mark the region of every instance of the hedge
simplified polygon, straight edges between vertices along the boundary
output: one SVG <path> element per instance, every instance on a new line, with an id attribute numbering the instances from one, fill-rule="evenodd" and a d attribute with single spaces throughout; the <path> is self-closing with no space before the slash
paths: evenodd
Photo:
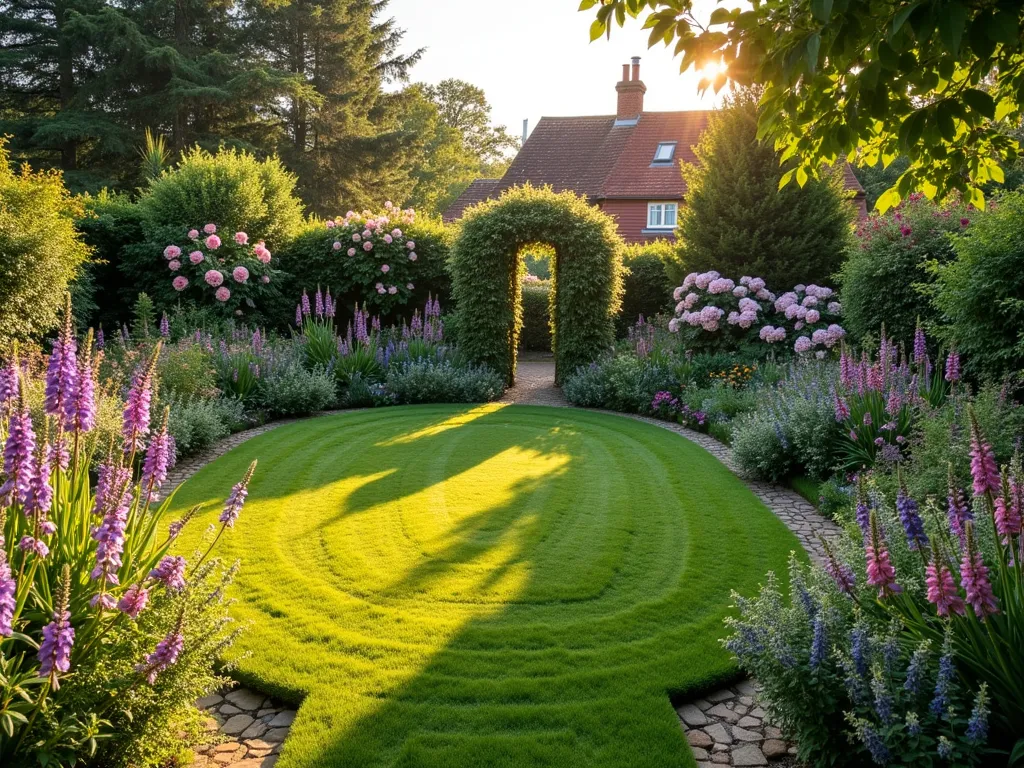
<path id="1" fill-rule="evenodd" d="M 510 385 L 514 382 L 516 356 L 523 316 L 520 282 L 520 264 L 524 247 L 538 242 L 552 246 L 556 253 L 552 285 L 555 292 L 553 345 L 556 367 L 556 384 L 580 365 L 585 365 L 614 342 L 614 319 L 621 305 L 623 243 L 612 219 L 573 193 L 526 186 L 509 189 L 500 198 L 476 205 L 465 214 L 450 257 L 454 295 L 460 316 L 460 346 L 475 361 L 487 364 L 502 374 Z"/>
<path id="2" fill-rule="evenodd" d="M 532 283 L 526 282 L 522 285 L 523 327 L 520 336 L 520 349 L 528 351 L 551 352 L 551 334 L 550 309 L 551 287 L 550 280 Z"/>
<path id="3" fill-rule="evenodd" d="M 624 277 L 624 294 L 620 313 L 616 320 L 616 328 L 619 336 L 624 336 L 631 325 L 635 324 L 639 316 L 650 317 L 670 310 L 673 290 L 676 284 L 671 281 L 667 267 L 677 259 L 677 249 L 674 243 L 661 239 L 652 242 L 627 246 L 623 256 L 626 270 Z"/>

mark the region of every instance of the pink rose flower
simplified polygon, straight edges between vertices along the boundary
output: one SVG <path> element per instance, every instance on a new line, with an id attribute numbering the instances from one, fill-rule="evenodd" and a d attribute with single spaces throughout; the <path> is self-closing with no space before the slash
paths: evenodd
<path id="1" fill-rule="evenodd" d="M 212 287 L 220 286 L 224 280 L 223 274 L 218 270 L 211 269 L 206 272 L 204 276 L 206 283 Z"/>
<path id="2" fill-rule="evenodd" d="M 263 275 L 261 279 L 262 283 L 266 284 L 270 282 L 270 276 L 267 275 Z"/>
<path id="3" fill-rule="evenodd" d="M 172 272 L 179 270 L 181 266 L 181 262 L 176 259 L 169 262 L 168 266 Z"/>
<path id="4" fill-rule="evenodd" d="M 373 243 L 368 240 L 363 243 L 363 247 L 364 251 L 368 252 L 372 250 L 373 248 Z"/>
<path id="5" fill-rule="evenodd" d="M 188 286 L 189 282 L 184 276 L 177 276 L 172 280 L 172 285 L 176 291 L 182 291 Z"/>
<path id="6" fill-rule="evenodd" d="M 402 234 L 401 230 L 397 228 L 396 228 L 391 231 L 391 236 L 396 239 L 401 238 Z"/>
<path id="7" fill-rule="evenodd" d="M 330 228 L 334 228 L 336 225 L 334 221 L 332 220 L 327 220 L 326 223 L 326 227 L 330 229 Z"/>
<path id="8" fill-rule="evenodd" d="M 204 259 L 204 256 L 202 252 L 197 250 L 190 253 L 189 258 L 190 262 L 194 265 L 201 263 Z"/>
<path id="9" fill-rule="evenodd" d="M 199 236 L 199 232 L 195 229 L 190 229 L 186 236 L 191 240 L 196 240 Z"/>
<path id="10" fill-rule="evenodd" d="M 222 302 L 226 302 L 230 298 L 231 294 L 230 290 L 225 287 L 221 287 L 216 290 L 215 295 L 216 299 Z"/>
<path id="11" fill-rule="evenodd" d="M 249 277 L 249 272 L 247 268 L 243 266 L 236 266 L 232 272 L 233 279 L 239 283 L 243 283 L 247 281 Z"/>
<path id="12" fill-rule="evenodd" d="M 212 234 L 207 237 L 205 242 L 207 247 L 212 250 L 219 248 L 221 244 L 220 238 L 216 234 Z"/>
<path id="13" fill-rule="evenodd" d="M 406 244 L 406 248 L 411 251 L 415 249 L 415 245 L 414 241 L 409 240 Z"/>
<path id="14" fill-rule="evenodd" d="M 271 261 L 271 253 L 261 242 L 255 247 L 254 252 L 256 257 L 261 263 L 266 264 Z"/>
<path id="15" fill-rule="evenodd" d="M 397 294 L 397 290 L 398 290 L 396 286 L 389 286 L 388 290 L 387 292 L 392 295 Z"/>
<path id="16" fill-rule="evenodd" d="M 391 235 L 387 234 L 385 235 L 384 235 L 383 239 L 385 243 L 389 244 L 393 243 L 393 239 Z"/>
<path id="17" fill-rule="evenodd" d="M 248 235 L 244 231 L 240 231 L 235 233 L 234 238 L 235 242 L 239 245 L 246 245 L 248 242 Z"/>
<path id="18" fill-rule="evenodd" d="M 357 233 L 352 234 L 352 241 L 357 243 L 361 241 L 362 237 Z"/>
<path id="19" fill-rule="evenodd" d="M 332 246 L 333 250 L 337 251 L 341 250 L 342 246 L 342 245 L 339 241 L 335 241 Z"/>
<path id="20" fill-rule="evenodd" d="M 203 227 L 204 232 L 209 235 L 216 233 L 217 227 L 212 223 L 208 223 Z"/>
<path id="21" fill-rule="evenodd" d="M 356 255 L 357 250 L 353 247 L 348 249 L 347 253 L 349 257 Z"/>
<path id="22" fill-rule="evenodd" d="M 164 253 L 165 258 L 169 260 L 174 259 L 181 255 L 181 250 L 178 246 L 174 245 L 170 245 L 165 248 Z"/>
<path id="23" fill-rule="evenodd" d="M 408 257 L 410 261 L 416 262 L 417 258 L 418 258 L 416 253 L 415 252 L 411 252 Z"/>
<path id="24" fill-rule="evenodd" d="M 381 267 L 381 272 L 387 274 L 390 270 L 390 266 L 387 264 L 383 264 Z"/>
<path id="25" fill-rule="evenodd" d="M 362 237 L 365 238 L 369 238 L 373 235 L 369 228 L 366 228 L 362 233 Z"/>

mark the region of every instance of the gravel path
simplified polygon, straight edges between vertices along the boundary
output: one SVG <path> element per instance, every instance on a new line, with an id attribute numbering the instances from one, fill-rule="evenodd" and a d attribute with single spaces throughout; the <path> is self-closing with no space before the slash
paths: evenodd
<path id="1" fill-rule="evenodd" d="M 757 682 L 749 679 L 676 706 L 681 726 L 697 760 L 698 768 L 715 768 L 719 766 L 781 766 L 791 764 L 795 748 L 783 740 L 781 732 L 768 721 L 757 701 Z M 223 743 L 202 747 L 192 768 L 272 768 L 295 713 L 276 705 L 261 694 L 242 688 L 202 699 L 197 704 L 211 715 L 207 728 L 221 731 Z M 668 422 L 647 417 L 605 411 L 610 414 L 639 420 L 674 432 L 704 448 L 744 480 L 749 488 L 795 535 L 812 558 L 820 562 L 824 553 L 818 537 L 833 538 L 842 534 L 839 526 L 819 514 L 811 503 L 790 489 L 744 478 L 733 463 L 730 448 L 709 436 Z M 554 385 L 554 362 L 547 360 L 525 360 L 518 363 L 515 386 L 508 390 L 499 403 L 571 407 L 559 388 Z M 249 439 L 294 420 L 273 422 L 226 437 L 205 453 L 183 461 L 169 475 L 167 488 L 174 488 L 205 465 Z M 230 700 L 255 704 L 244 712 Z M 245 729 L 237 727 L 244 721 Z"/>

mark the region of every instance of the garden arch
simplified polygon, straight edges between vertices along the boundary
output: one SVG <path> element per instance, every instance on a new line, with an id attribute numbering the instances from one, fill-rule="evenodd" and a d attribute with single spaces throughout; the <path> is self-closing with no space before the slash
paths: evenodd
<path id="1" fill-rule="evenodd" d="M 620 307 L 622 288 L 622 253 L 624 245 L 613 220 L 572 192 L 555 193 L 550 187 L 536 188 L 529 185 L 508 189 L 499 199 L 481 203 L 467 211 L 451 253 L 453 292 L 459 316 L 458 346 L 476 361 L 490 365 L 513 385 L 522 314 L 520 277 L 523 247 L 538 242 L 553 247 L 551 306 L 552 342 L 556 367 L 556 384 L 579 366 L 591 362 L 597 353 L 615 343 L 613 319 Z"/>

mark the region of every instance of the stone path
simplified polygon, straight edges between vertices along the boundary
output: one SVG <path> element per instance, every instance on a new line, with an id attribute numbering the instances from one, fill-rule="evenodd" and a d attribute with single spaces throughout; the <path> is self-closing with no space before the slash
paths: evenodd
<path id="1" fill-rule="evenodd" d="M 781 732 L 765 720 L 764 710 L 758 706 L 756 681 L 747 680 L 676 707 L 681 726 L 697 760 L 698 768 L 736 767 L 791 764 L 795 748 L 783 741 Z M 199 700 L 196 705 L 211 712 L 211 729 L 219 729 L 223 743 L 202 747 L 193 768 L 272 768 L 296 712 L 275 705 L 264 696 L 244 688 Z M 670 430 L 703 447 L 743 480 L 753 493 L 791 530 L 811 557 L 820 562 L 825 555 L 818 537 L 830 539 L 841 535 L 840 527 L 820 515 L 812 504 L 790 489 L 744 478 L 733 462 L 730 448 L 707 435 L 667 421 L 605 410 L 609 414 L 631 418 Z M 525 360 L 518 363 L 515 387 L 509 388 L 499 403 L 569 407 L 561 390 L 554 385 L 554 362 L 549 360 Z M 212 460 L 247 440 L 293 420 L 263 425 L 225 438 L 203 454 L 183 461 L 169 475 L 168 488 L 174 488 Z"/>

